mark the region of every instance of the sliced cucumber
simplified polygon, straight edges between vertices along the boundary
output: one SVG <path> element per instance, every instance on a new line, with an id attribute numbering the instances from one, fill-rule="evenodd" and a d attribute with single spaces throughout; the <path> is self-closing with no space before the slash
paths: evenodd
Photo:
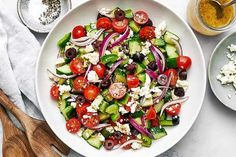
<path id="1" fill-rule="evenodd" d="M 102 145 L 102 141 L 100 139 L 98 135 L 92 135 L 88 140 L 87 138 L 87 142 L 92 146 L 97 149 L 100 149 Z"/>
<path id="2" fill-rule="evenodd" d="M 117 68 L 114 73 L 114 78 L 115 76 L 114 82 L 119 82 L 126 83 L 126 75 L 124 71 L 119 68 Z"/>
<path id="3" fill-rule="evenodd" d="M 159 139 L 167 135 L 167 133 L 164 128 L 154 127 L 156 128 L 151 128 L 150 131 L 153 136 L 155 140 Z"/>
<path id="4" fill-rule="evenodd" d="M 169 68 L 177 68 L 177 58 L 167 58 L 166 61 L 166 66 Z"/>
<path id="5" fill-rule="evenodd" d="M 123 98 L 119 100 L 119 103 L 123 105 L 126 105 L 128 102 L 130 98 L 130 95 L 127 93 Z"/>
<path id="6" fill-rule="evenodd" d="M 167 53 L 168 58 L 177 58 L 179 56 L 177 52 L 177 49 L 173 46 L 169 44 L 167 44 L 165 48 Z"/>
<path id="7" fill-rule="evenodd" d="M 109 117 L 110 119 L 110 115 L 106 113 L 99 112 L 99 116 L 101 121 L 104 121 L 108 119 Z"/>
<path id="8" fill-rule="evenodd" d="M 125 17 L 129 19 L 133 18 L 133 11 L 130 9 L 128 9 L 124 11 L 125 13 Z"/>
<path id="9" fill-rule="evenodd" d="M 164 100 L 162 99 L 160 102 L 154 105 L 154 110 L 155 108 L 156 113 L 159 113 L 161 110 L 164 104 Z"/>
<path id="10" fill-rule="evenodd" d="M 67 64 L 65 65 L 64 65 L 56 69 L 56 73 L 60 75 L 64 74 L 67 75 L 71 75 L 72 73 L 72 72 L 69 65 Z"/>
<path id="11" fill-rule="evenodd" d="M 106 138 L 107 138 L 113 134 L 111 133 L 110 132 L 105 129 L 107 128 L 103 128 L 101 131 L 101 134 Z"/>
<path id="12" fill-rule="evenodd" d="M 145 128 L 148 128 L 148 130 L 151 126 L 151 121 L 149 120 L 145 120 Z M 135 121 L 138 125 L 142 125 L 142 121 L 140 117 L 138 117 L 134 119 Z"/>
<path id="13" fill-rule="evenodd" d="M 99 111 L 102 111 L 100 112 L 105 113 L 105 111 L 107 107 L 108 105 L 109 107 L 109 103 L 103 100 L 100 104 L 99 107 Z"/>
<path id="14" fill-rule="evenodd" d="M 91 30 L 91 28 L 90 23 L 89 25 L 85 25 L 85 28 L 86 32 L 90 32 Z"/>
<path id="15" fill-rule="evenodd" d="M 146 79 L 146 73 L 141 73 L 137 75 L 138 79 L 143 83 L 145 83 Z"/>
<path id="16" fill-rule="evenodd" d="M 152 143 L 152 139 L 145 135 L 142 135 L 142 139 L 141 137 L 142 142 L 142 146 L 146 147 L 150 147 Z"/>
<path id="17" fill-rule="evenodd" d="M 67 120 L 68 120 L 75 116 L 75 109 L 71 106 L 70 106 L 66 107 L 66 108 L 62 110 L 62 113 L 66 121 Z"/>
<path id="18" fill-rule="evenodd" d="M 112 114 L 111 117 L 112 121 L 115 122 L 120 118 L 120 115 L 118 111 L 116 114 Z"/>
<path id="19" fill-rule="evenodd" d="M 91 136 L 95 131 L 96 130 L 92 130 L 87 128 L 82 134 L 82 136 L 86 141 L 90 136 L 91 138 Z"/>
<path id="20" fill-rule="evenodd" d="M 67 42 L 69 41 L 71 37 L 71 33 L 66 33 L 68 34 L 65 34 L 63 38 L 60 39 L 57 43 L 57 44 L 60 48 L 64 48 L 65 47 Z"/>
<path id="21" fill-rule="evenodd" d="M 164 39 L 166 43 L 170 44 L 174 44 L 172 40 L 174 39 L 175 40 L 179 41 L 179 37 L 173 33 L 168 31 L 166 31 L 166 33 L 164 35 Z"/>
<path id="22" fill-rule="evenodd" d="M 160 118 L 161 122 L 162 120 L 166 120 L 167 119 L 167 115 L 165 111 L 164 111 Z"/>
<path id="23" fill-rule="evenodd" d="M 161 120 L 160 123 L 161 126 L 174 126 L 173 121 L 171 120 Z"/>
<path id="24" fill-rule="evenodd" d="M 152 40 L 153 45 L 158 46 L 156 47 L 161 47 L 165 46 L 165 41 L 164 40 L 160 38 L 157 38 Z"/>
<path id="25" fill-rule="evenodd" d="M 154 57 L 153 53 L 149 53 L 148 55 L 147 53 L 147 57 L 149 61 L 150 62 L 155 61 L 155 57 Z"/>
<path id="26" fill-rule="evenodd" d="M 139 42 L 135 40 L 130 40 L 128 46 L 129 44 L 129 51 L 130 55 L 133 55 L 139 52 L 141 52 L 142 48 L 141 47 L 140 42 Z"/>
<path id="27" fill-rule="evenodd" d="M 70 93 L 68 92 L 66 92 L 61 95 L 61 100 L 65 100 L 71 97 Z"/>
<path id="28" fill-rule="evenodd" d="M 145 71 L 146 67 L 144 64 L 140 63 L 136 63 L 136 73 L 135 74 L 137 75 Z"/>
<path id="29" fill-rule="evenodd" d="M 62 112 L 68 105 L 69 104 L 65 101 L 67 100 L 62 100 L 58 101 L 60 111 Z"/>
<path id="30" fill-rule="evenodd" d="M 137 111 L 132 114 L 131 113 L 131 117 L 136 118 L 141 117 L 145 114 L 143 110 L 139 110 L 141 111 Z"/>
<path id="31" fill-rule="evenodd" d="M 153 101 L 152 97 L 146 99 L 145 100 L 142 105 L 142 107 L 147 107 L 153 105 Z"/>
<path id="32" fill-rule="evenodd" d="M 141 28 L 141 26 L 137 24 L 132 20 L 129 22 L 129 27 L 131 28 L 134 33 L 138 33 Z"/>
<path id="33" fill-rule="evenodd" d="M 110 94 L 108 89 L 104 89 L 101 93 L 101 94 L 107 102 L 111 102 L 113 99 L 113 98 Z"/>
<path id="34" fill-rule="evenodd" d="M 108 106 L 105 111 L 107 112 L 105 113 L 111 114 L 115 114 L 119 113 L 119 106 L 117 104 L 113 104 L 109 106 Z"/>

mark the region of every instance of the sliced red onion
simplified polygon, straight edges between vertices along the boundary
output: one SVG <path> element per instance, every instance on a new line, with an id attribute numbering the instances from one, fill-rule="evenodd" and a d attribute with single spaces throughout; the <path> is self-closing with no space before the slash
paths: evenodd
<path id="1" fill-rule="evenodd" d="M 54 73 L 48 69 L 47 68 L 48 73 L 54 76 L 55 77 L 65 79 L 69 79 L 73 78 L 77 76 L 76 74 L 70 75 L 59 75 Z M 51 80 L 50 76 L 49 77 Z"/>
<path id="2" fill-rule="evenodd" d="M 130 118 L 130 124 L 138 131 L 142 134 L 144 134 L 148 136 L 153 139 L 153 135 L 145 128 L 137 124 L 137 122 L 132 118 Z"/>
<path id="3" fill-rule="evenodd" d="M 180 56 L 184 55 L 183 54 L 182 47 L 180 43 L 178 43 L 180 42 L 174 39 L 172 37 L 171 40 L 175 45 L 177 49 Z"/>
<path id="4" fill-rule="evenodd" d="M 85 74 L 84 78 L 86 78 L 88 74 L 92 67 L 92 63 L 91 65 L 90 63 Z"/>
<path id="5" fill-rule="evenodd" d="M 104 128 L 110 126 L 111 126 L 111 124 L 103 123 L 105 124 L 100 124 L 92 128 L 89 128 L 95 130 Z"/>
<path id="6" fill-rule="evenodd" d="M 156 72 L 149 69 L 144 70 L 146 71 L 146 72 L 152 79 L 157 80 L 158 76 L 158 74 Z"/>
<path id="7" fill-rule="evenodd" d="M 106 50 L 111 39 L 114 38 L 114 37 L 120 35 L 118 33 L 114 32 L 113 33 L 109 33 L 104 39 L 100 45 L 99 50 L 99 56 L 102 57 L 104 55 L 105 51 Z"/>
<path id="8" fill-rule="evenodd" d="M 114 146 L 112 150 L 116 150 L 117 149 L 122 148 L 130 144 L 137 142 L 138 143 L 142 143 L 142 141 L 140 140 L 129 140 L 127 141 L 121 145 L 119 145 L 115 147 Z"/>
<path id="9" fill-rule="evenodd" d="M 108 47 L 111 48 L 112 48 L 118 45 L 122 42 L 127 39 L 130 33 L 130 29 L 128 27 L 125 32 L 113 43 Z"/>
<path id="10" fill-rule="evenodd" d="M 151 45 L 150 48 L 154 56 L 158 67 L 159 73 L 163 73 L 164 72 L 166 63 L 165 58 L 163 54 L 160 49 L 156 47 L 153 45 Z M 161 60 L 160 62 L 160 58 L 161 56 Z"/>
<path id="11" fill-rule="evenodd" d="M 167 87 L 163 89 L 162 93 L 159 97 L 155 98 L 153 102 L 156 103 L 158 103 L 165 95 L 169 87 L 172 76 L 172 73 L 170 73 L 170 75 L 168 79 L 167 84 L 164 86 Z"/>
<path id="12" fill-rule="evenodd" d="M 103 80 L 104 81 L 108 80 L 109 79 L 111 75 L 115 70 L 124 60 L 122 59 L 118 61 L 119 62 L 114 63 L 106 76 Z"/>
<path id="13" fill-rule="evenodd" d="M 160 74 L 158 77 L 158 79 L 157 79 L 159 84 L 162 85 L 166 85 L 167 81 L 168 81 L 168 77 L 164 74 Z"/>
<path id="14" fill-rule="evenodd" d="M 73 41 L 77 42 L 81 42 L 85 41 L 89 39 L 92 39 L 88 36 L 84 36 L 86 37 L 82 37 L 77 39 L 73 39 Z"/>
<path id="15" fill-rule="evenodd" d="M 172 101 L 170 101 L 163 105 L 163 106 L 160 113 L 160 118 L 166 108 L 170 106 L 171 105 L 185 102 L 186 101 L 190 98 L 188 96 L 186 97 L 182 97 Z"/>

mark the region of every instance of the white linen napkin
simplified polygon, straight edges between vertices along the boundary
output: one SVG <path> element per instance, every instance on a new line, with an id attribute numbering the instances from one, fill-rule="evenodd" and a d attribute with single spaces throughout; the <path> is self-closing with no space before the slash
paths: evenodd
<path id="1" fill-rule="evenodd" d="M 0 0 L 0 87 L 10 98 L 18 107 L 28 114 L 36 118 L 43 119 L 40 110 L 37 100 L 36 96 L 34 83 L 35 71 L 35 66 L 37 57 L 39 53 L 40 48 L 40 44 L 31 32 L 10 13 L 5 6 L 2 0 Z M 159 157 L 178 157 L 178 153 L 174 151 L 168 151 Z M 2 146 L 2 126 L 0 126 L 0 146 Z M 71 150 L 70 157 L 81 156 Z M 16 123 L 15 119 L 12 120 Z"/>

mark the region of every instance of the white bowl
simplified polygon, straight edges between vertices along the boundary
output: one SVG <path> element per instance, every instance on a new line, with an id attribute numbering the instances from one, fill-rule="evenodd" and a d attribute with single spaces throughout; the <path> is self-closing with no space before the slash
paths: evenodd
<path id="1" fill-rule="evenodd" d="M 139 156 L 152 157 L 158 155 L 169 149 L 181 139 L 185 135 L 192 125 L 196 118 L 201 108 L 205 92 L 206 80 L 206 75 L 204 59 L 201 48 L 194 34 L 186 22 L 168 8 L 152 0 L 121 0 L 117 1 L 113 0 L 92 0 L 94 1 L 89 1 L 71 10 L 54 28 L 49 34 L 43 45 L 38 59 L 36 73 L 36 88 L 38 100 L 43 114 L 50 127 L 59 138 L 72 149 L 85 156 L 94 157 L 100 156 L 125 157 L 141 157 Z M 183 47 L 184 53 L 192 58 L 192 66 L 188 73 L 188 79 L 190 86 L 186 94 L 190 96 L 190 98 L 182 107 L 180 125 L 171 128 L 167 128 L 167 136 L 159 140 L 154 142 L 150 148 L 143 148 L 140 150 L 135 151 L 131 150 L 125 151 L 121 149 L 113 151 L 106 151 L 103 147 L 100 151 L 92 147 L 84 140 L 76 135 L 70 134 L 66 129 L 64 119 L 57 107 L 56 102 L 51 99 L 49 94 L 51 83 L 48 78 L 46 68 L 53 69 L 56 61 L 56 57 L 58 50 L 56 43 L 66 33 L 70 32 L 73 28 L 75 26 L 79 24 L 87 24 L 96 21 L 97 11 L 101 7 L 111 8 L 118 7 L 125 9 L 126 8 L 131 8 L 134 10 L 143 10 L 147 11 L 155 25 L 165 20 L 167 24 L 167 29 L 173 32 L 179 36 Z"/>

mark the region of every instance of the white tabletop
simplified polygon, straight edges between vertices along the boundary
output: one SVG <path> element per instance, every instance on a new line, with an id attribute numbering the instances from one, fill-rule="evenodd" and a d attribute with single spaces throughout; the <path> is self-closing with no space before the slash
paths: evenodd
<path id="1" fill-rule="evenodd" d="M 231 157 L 236 156 L 236 122 L 236 113 L 229 109 L 219 102 L 212 92 L 210 88 L 209 84 L 207 84 L 206 92 L 204 101 L 203 106 L 199 115 L 196 121 L 193 126 L 184 138 L 172 148 L 174 150 L 178 152 L 178 154 L 184 157 L 206 157 L 210 156 L 219 157 L 225 156 L 226 157 Z M 232 32 L 232 31 L 213 37 L 208 37 L 200 35 L 197 33 L 195 33 L 202 47 L 205 58 L 206 65 L 207 65 L 211 54 L 214 48 L 219 41 L 228 34 Z M 188 1 L 186 0 L 157 0 L 170 8 L 185 19 L 186 19 L 186 9 Z M 16 11 L 16 0 L 4 0 L 8 8 L 17 16 Z M 46 35 L 34 33 L 37 39 L 42 43 L 46 36 Z M 84 2 L 86 0 L 72 0 L 74 5 Z"/>

